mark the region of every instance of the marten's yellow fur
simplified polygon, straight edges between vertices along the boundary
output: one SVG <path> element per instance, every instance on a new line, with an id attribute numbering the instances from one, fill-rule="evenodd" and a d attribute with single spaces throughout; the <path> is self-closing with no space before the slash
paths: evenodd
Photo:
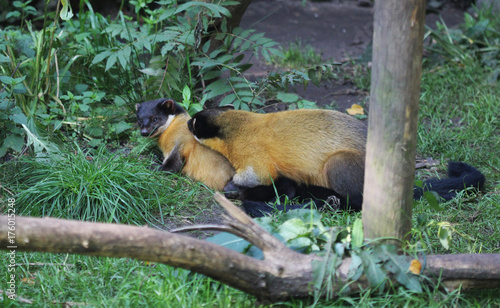
<path id="1" fill-rule="evenodd" d="M 160 99 L 160 100 L 145 102 L 137 106 L 137 116 L 141 131 L 144 136 L 158 137 L 157 142 L 159 147 L 163 153 L 164 159 L 162 169 L 169 171 L 175 172 L 179 171 L 188 176 L 205 184 L 209 187 L 216 190 L 222 190 L 235 174 L 235 170 L 224 156 L 201 144 L 195 139 L 188 129 L 187 122 L 191 118 L 181 107 L 171 100 Z"/>
<path id="2" fill-rule="evenodd" d="M 187 122 L 190 118 L 186 113 L 175 117 L 173 122 L 169 126 L 160 136 L 157 141 L 159 147 L 166 158 L 176 146 L 184 162 L 181 172 L 192 178 L 202 182 L 211 188 L 217 190 L 222 190 L 227 183 L 231 180 L 235 172 L 234 169 L 225 157 L 201 144 L 197 141 L 189 131 L 187 127 Z"/>
<path id="3" fill-rule="evenodd" d="M 190 129 L 200 142 L 225 156 L 236 169 L 236 174 L 233 178 L 233 183 L 241 187 L 253 187 L 259 185 L 269 185 L 279 177 L 289 178 L 298 183 L 330 188 L 344 196 L 361 196 L 363 189 L 364 166 L 366 135 L 366 127 L 362 122 L 340 112 L 325 110 L 296 110 L 265 114 L 260 114 L 244 111 L 211 109 L 199 112 L 188 123 Z"/>

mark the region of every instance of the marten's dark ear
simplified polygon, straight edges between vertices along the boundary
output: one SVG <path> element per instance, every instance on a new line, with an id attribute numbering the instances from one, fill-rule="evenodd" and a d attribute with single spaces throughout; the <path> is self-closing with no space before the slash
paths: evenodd
<path id="1" fill-rule="evenodd" d="M 163 99 L 159 104 L 160 107 L 166 111 L 171 114 L 174 114 L 175 112 L 175 102 L 171 99 Z"/>

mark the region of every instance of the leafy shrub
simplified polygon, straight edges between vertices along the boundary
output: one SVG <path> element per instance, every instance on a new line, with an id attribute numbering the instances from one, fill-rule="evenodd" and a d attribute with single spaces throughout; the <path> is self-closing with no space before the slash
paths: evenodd
<path id="1" fill-rule="evenodd" d="M 215 38 L 224 41 L 222 47 L 209 53 L 209 40 L 201 47 L 201 42 L 212 35 L 208 30 L 217 20 L 229 16 L 229 11 L 223 6 L 234 5 L 234 1 L 211 3 L 192 1 L 179 5 L 173 0 L 155 1 L 156 9 L 151 11 L 148 7 L 153 1 L 135 1 L 130 3 L 136 7 L 137 21 L 120 11 L 114 21 L 95 12 L 88 1 L 82 0 L 79 13 L 75 19 L 64 1 L 61 11 L 43 14 L 43 25 L 41 30 L 35 30 L 30 22 L 22 20 L 21 28 L 14 30 L 0 30 L 0 36 L 5 39 L 0 41 L 0 81 L 3 88 L 0 98 L 0 109 L 7 112 L 0 118 L 1 140 L 7 137 L 6 132 L 13 132 L 0 146 L 0 154 L 5 154 L 8 149 L 20 150 L 19 142 L 25 135 L 19 125 L 26 124 L 34 136 L 51 135 L 61 136 L 60 133 L 89 141 L 91 146 L 95 146 L 104 140 L 118 138 L 132 126 L 125 122 L 135 103 L 155 97 L 167 97 L 186 102 L 188 92 L 190 103 L 199 108 L 207 101 L 224 95 L 223 105 L 233 103 L 235 107 L 248 109 L 263 102 L 257 97 L 270 85 L 262 82 L 250 82 L 242 74 L 251 65 L 244 62 L 242 52 L 247 51 L 267 58 L 280 52 L 273 47 L 276 43 L 253 31 L 239 28 L 229 31 L 224 20 Z M 28 3 L 16 2 L 19 12 L 10 14 L 8 18 L 38 14 Z"/>

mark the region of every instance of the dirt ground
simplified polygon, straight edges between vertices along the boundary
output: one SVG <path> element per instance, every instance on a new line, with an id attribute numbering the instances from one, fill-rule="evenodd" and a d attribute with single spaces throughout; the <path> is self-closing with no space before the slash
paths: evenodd
<path id="1" fill-rule="evenodd" d="M 309 44 L 322 53 L 322 57 L 324 61 L 342 62 L 346 60 L 359 57 L 371 41 L 373 28 L 373 8 L 359 6 L 357 0 L 337 0 L 316 2 L 297 0 L 253 0 L 244 15 L 240 25 L 245 29 L 253 28 L 260 32 L 264 32 L 266 36 L 286 46 L 287 43 L 294 42 L 300 39 L 303 45 Z M 293 90 L 303 98 L 315 102 L 320 106 L 329 105 L 333 102 L 340 111 L 344 111 L 353 104 L 361 101 L 366 97 L 366 93 L 360 93 L 352 83 L 337 83 L 329 81 L 321 83 L 319 87 L 311 84 L 304 91 L 302 86 Z M 463 10 L 456 8 L 451 5 L 445 5 L 440 11 L 440 15 L 434 14 L 427 15 L 426 24 L 432 27 L 442 18 L 448 26 L 455 26 L 463 20 Z M 273 68 L 258 59 L 253 59 L 254 66 L 246 73 L 250 76 L 263 77 Z"/>

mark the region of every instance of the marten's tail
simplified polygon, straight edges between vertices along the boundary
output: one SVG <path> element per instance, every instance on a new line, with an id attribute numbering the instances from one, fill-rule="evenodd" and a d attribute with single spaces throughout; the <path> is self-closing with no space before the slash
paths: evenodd
<path id="1" fill-rule="evenodd" d="M 424 191 L 435 191 L 443 200 L 447 201 L 452 199 L 456 196 L 456 192 L 469 187 L 473 187 L 479 190 L 483 187 L 485 180 L 485 176 L 477 169 L 463 162 L 448 162 L 448 178 L 442 179 L 429 179 L 423 182 L 423 188 L 417 187 L 414 188 L 414 199 L 417 200 L 423 196 Z"/>

